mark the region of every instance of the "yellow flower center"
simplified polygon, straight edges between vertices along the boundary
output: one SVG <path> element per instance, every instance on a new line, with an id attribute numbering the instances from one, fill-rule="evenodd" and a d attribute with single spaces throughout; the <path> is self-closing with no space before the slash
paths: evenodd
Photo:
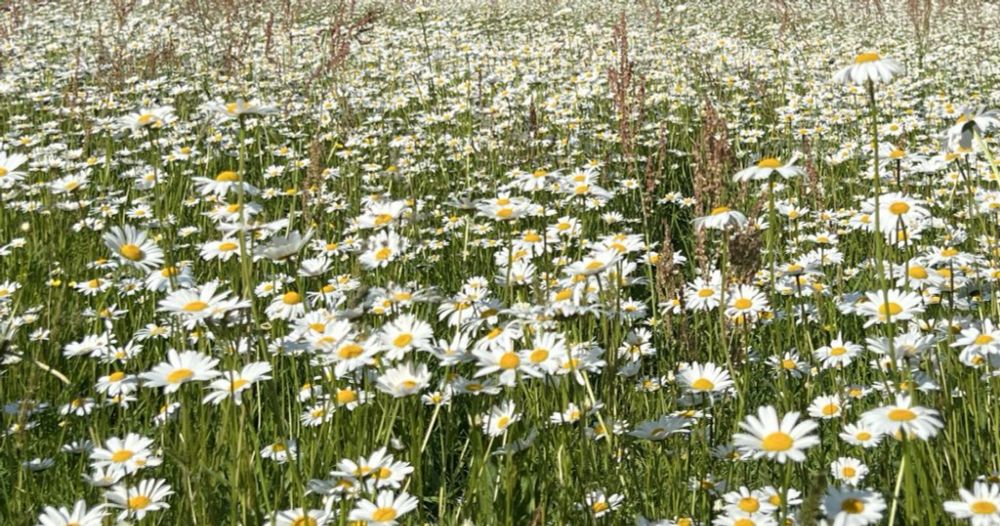
<path id="1" fill-rule="evenodd" d="M 137 495 L 139 496 L 131 497 L 128 501 L 128 505 L 129 509 L 143 509 L 147 507 L 151 502 L 150 498 L 144 495 Z"/>
<path id="2" fill-rule="evenodd" d="M 134 261 L 139 261 L 143 259 L 144 255 L 143 251 L 137 245 L 131 244 L 123 244 L 119 249 L 120 254 L 127 259 Z"/>
<path id="3" fill-rule="evenodd" d="M 249 380 L 241 378 L 231 381 L 231 391 L 235 391 L 249 384 Z"/>
<path id="4" fill-rule="evenodd" d="M 905 408 L 897 408 L 892 410 L 888 414 L 888 418 L 893 421 L 897 422 L 901 422 L 910 421 L 918 417 L 915 412 Z"/>
<path id="5" fill-rule="evenodd" d="M 167 382 L 174 384 L 182 382 L 192 377 L 194 373 L 191 369 L 181 368 L 173 371 L 168 374 L 166 378 Z"/>
<path id="6" fill-rule="evenodd" d="M 892 214 L 897 215 L 902 215 L 906 213 L 910 210 L 910 205 L 905 202 L 899 201 L 891 204 L 888 209 Z"/>
<path id="7" fill-rule="evenodd" d="M 9 173 L 7 169 L 6 168 L 0 167 L 0 177 L 4 177 Z"/>
<path id="8" fill-rule="evenodd" d="M 221 182 L 235 182 L 239 181 L 239 175 L 234 171 L 227 171 L 229 170 L 220 172 L 216 177 L 214 181 Z"/>
<path id="9" fill-rule="evenodd" d="M 282 296 L 282 300 L 285 304 L 290 305 L 295 305 L 301 303 L 302 299 L 300 294 L 294 291 L 291 291 L 286 293 Z"/>
<path id="10" fill-rule="evenodd" d="M 203 310 L 208 307 L 208 303 L 199 300 L 195 300 L 188 303 L 182 307 L 182 310 L 189 312 L 198 312 Z"/>
<path id="11" fill-rule="evenodd" d="M 363 350 L 362 346 L 356 343 L 350 343 L 345 345 L 338 350 L 338 355 L 343 359 L 350 359 L 355 358 L 362 354 Z"/>
<path id="12" fill-rule="evenodd" d="M 601 500 L 593 503 L 591 507 L 594 514 L 603 512 L 608 510 L 610 506 L 606 501 Z"/>
<path id="13" fill-rule="evenodd" d="M 291 524 L 291 526 L 317 526 L 317 521 L 311 517 L 303 516 L 304 517 L 299 517 L 294 520 Z"/>
<path id="14" fill-rule="evenodd" d="M 842 474 L 843 476 L 848 478 L 853 477 L 857 474 L 855 468 L 848 466 L 847 466 L 842 469 Z"/>
<path id="15" fill-rule="evenodd" d="M 502 416 L 497 420 L 496 424 L 499 429 L 504 429 L 508 426 L 510 422 L 510 418 L 506 416 Z"/>
<path id="16" fill-rule="evenodd" d="M 886 317 L 888 315 L 896 315 L 900 314 L 903 310 L 902 306 L 897 303 L 893 302 L 889 302 L 884 304 L 879 307 L 879 313 L 882 317 Z"/>
<path id="17" fill-rule="evenodd" d="M 129 460 L 134 456 L 134 452 L 129 450 L 123 449 L 115 452 L 111 457 L 112 462 L 121 463 Z"/>
<path id="18" fill-rule="evenodd" d="M 539 348 L 532 351 L 529 358 L 531 362 L 536 364 L 545 361 L 549 356 L 549 351 L 546 349 Z"/>
<path id="19" fill-rule="evenodd" d="M 218 245 L 218 250 L 222 252 L 226 252 L 236 250 L 238 247 L 238 245 L 232 242 L 223 242 Z"/>
<path id="20" fill-rule="evenodd" d="M 387 260 L 392 254 L 392 250 L 388 247 L 383 247 L 376 251 L 374 255 L 376 260 L 381 261 Z"/>
<path id="21" fill-rule="evenodd" d="M 356 392 L 348 388 L 349 389 L 338 390 L 336 397 L 337 403 L 341 405 L 348 404 L 354 402 L 358 400 L 358 396 Z"/>
<path id="22" fill-rule="evenodd" d="M 396 337 L 393 341 L 394 346 L 400 348 L 405 347 L 411 343 L 413 339 L 412 335 L 408 333 L 404 333 Z"/>
<path id="23" fill-rule="evenodd" d="M 843 355 L 847 353 L 847 349 L 845 347 L 839 346 L 835 347 L 830 350 L 830 355 L 835 356 L 839 356 Z"/>
<path id="24" fill-rule="evenodd" d="M 794 441 L 790 435 L 786 433 L 778 431 L 767 435 L 762 441 L 761 447 L 766 451 L 771 452 L 775 452 L 786 451 L 792 448 Z"/>
<path id="25" fill-rule="evenodd" d="M 385 522 L 394 520 L 397 516 L 397 512 L 394 508 L 388 507 L 382 507 L 384 508 L 379 508 L 374 511 L 371 516 L 373 521 L 380 522 Z"/>
<path id="26" fill-rule="evenodd" d="M 714 383 L 709 380 L 705 378 L 699 378 L 691 383 L 691 388 L 695 390 L 704 391 L 711 390 L 715 387 Z"/>
<path id="27" fill-rule="evenodd" d="M 996 505 L 989 501 L 982 500 L 974 502 L 970 505 L 970 509 L 973 513 L 978 514 L 987 515 L 996 513 L 998 509 Z"/>
<path id="28" fill-rule="evenodd" d="M 779 168 L 783 165 L 779 159 L 772 157 L 768 157 L 760 160 L 756 165 L 760 168 L 774 169 Z"/>
<path id="29" fill-rule="evenodd" d="M 991 343 L 995 340 L 993 337 L 987 334 L 980 334 L 975 340 L 976 345 L 986 345 Z"/>
<path id="30" fill-rule="evenodd" d="M 784 359 L 781 363 L 782 367 L 787 370 L 795 369 L 796 367 L 796 363 L 794 360 L 788 359 Z"/>
<path id="31" fill-rule="evenodd" d="M 867 442 L 865 441 L 871 440 L 872 436 L 869 432 L 864 431 L 860 431 L 855 437 L 856 439 L 862 442 Z"/>
<path id="32" fill-rule="evenodd" d="M 824 416 L 832 416 L 836 414 L 840 409 L 838 405 L 834 403 L 831 403 L 826 405 L 822 408 L 822 412 Z"/>
<path id="33" fill-rule="evenodd" d="M 500 368 L 505 370 L 514 369 L 518 367 L 520 363 L 520 358 L 516 353 L 512 352 L 506 352 L 500 357 L 499 364 Z"/>
<path id="34" fill-rule="evenodd" d="M 749 309 L 752 305 L 752 301 L 746 298 L 739 298 L 734 301 L 733 305 L 736 309 L 740 310 L 744 310 Z"/>
<path id="35" fill-rule="evenodd" d="M 863 53 L 856 56 L 854 60 L 855 64 L 861 64 L 873 62 L 878 60 L 881 58 L 879 54 L 874 52 L 869 53 Z"/>
<path id="36" fill-rule="evenodd" d="M 843 501 L 841 505 L 841 511 L 851 514 L 858 514 L 863 512 L 865 508 L 864 502 L 858 499 L 848 498 Z"/>
<path id="37" fill-rule="evenodd" d="M 712 296 L 714 293 L 714 289 L 708 288 L 702 288 L 704 289 L 700 289 L 697 293 L 698 297 L 702 298 L 706 298 Z"/>
<path id="38" fill-rule="evenodd" d="M 738 505 L 739 509 L 747 513 L 752 513 L 757 512 L 760 508 L 760 503 L 756 498 L 752 497 L 744 497 L 739 501 Z"/>
<path id="39" fill-rule="evenodd" d="M 714 216 L 723 214 L 732 210 L 728 207 L 724 206 L 720 206 L 715 208 L 714 208 L 710 211 L 710 215 Z"/>

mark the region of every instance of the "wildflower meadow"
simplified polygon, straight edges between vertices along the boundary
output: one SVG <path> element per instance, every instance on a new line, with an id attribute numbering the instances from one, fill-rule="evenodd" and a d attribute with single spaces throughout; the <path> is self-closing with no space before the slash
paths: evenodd
<path id="1" fill-rule="evenodd" d="M 1000 525 L 1000 325 L 1000 106 L 1000 3 L 964 0 L 0 0 L 0 524 L 38 526 L 164 525 L 363 526 L 421 525 L 852 526 Z"/>

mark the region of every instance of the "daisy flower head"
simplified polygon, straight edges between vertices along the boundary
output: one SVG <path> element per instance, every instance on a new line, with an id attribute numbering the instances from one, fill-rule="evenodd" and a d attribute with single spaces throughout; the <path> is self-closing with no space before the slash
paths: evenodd
<path id="1" fill-rule="evenodd" d="M 894 59 L 883 57 L 878 52 L 865 52 L 857 55 L 852 64 L 841 68 L 834 76 L 834 81 L 843 84 L 853 84 L 862 85 L 870 82 L 874 84 L 886 83 L 904 72 L 903 66 Z"/>
<path id="2" fill-rule="evenodd" d="M 115 486 L 105 493 L 105 497 L 109 502 L 110 506 L 122 510 L 116 519 L 120 522 L 129 519 L 142 520 L 148 513 L 170 508 L 166 498 L 174 493 L 170 486 L 163 479 L 148 479 L 140 481 L 135 487 L 121 484 Z"/>
<path id="3" fill-rule="evenodd" d="M 873 325 L 912 320 L 919 314 L 924 312 L 925 308 L 920 295 L 914 292 L 900 291 L 893 288 L 886 291 L 871 291 L 866 293 L 867 301 L 862 303 L 857 307 L 860 314 L 865 315 L 869 318 L 864 327 L 869 327 Z"/>
<path id="4" fill-rule="evenodd" d="M 886 506 L 884 499 L 879 493 L 870 490 L 849 488 L 839 488 L 831 485 L 827 490 L 823 502 L 823 506 L 828 520 L 832 522 L 832 526 L 865 526 L 878 523 L 881 519 Z"/>
<path id="5" fill-rule="evenodd" d="M 38 517 L 37 522 L 38 526 L 101 526 L 107 513 L 104 505 L 99 505 L 88 509 L 87 503 L 83 500 L 79 500 L 74 504 L 72 509 L 65 507 L 56 508 L 52 506 L 47 506 L 43 508 L 42 512 Z"/>
<path id="6" fill-rule="evenodd" d="M 796 154 L 786 162 L 782 162 L 779 158 L 773 157 L 768 157 L 762 158 L 755 164 L 741 170 L 734 175 L 734 181 L 739 182 L 769 180 L 775 173 L 785 179 L 801 176 L 805 172 L 802 168 L 794 165 L 798 158 L 798 154 Z"/>
<path id="7" fill-rule="evenodd" d="M 816 422 L 809 420 L 798 421 L 799 412 L 791 412 L 784 415 L 779 421 L 777 413 L 773 406 L 763 406 L 758 409 L 756 416 L 749 414 L 739 426 L 747 433 L 737 433 L 733 438 L 734 444 L 745 453 L 755 458 L 765 457 L 783 464 L 789 460 L 800 462 L 805 460 L 804 450 L 820 443 L 818 437 L 810 433 L 817 428 Z"/>
<path id="8" fill-rule="evenodd" d="M 394 526 L 400 517 L 417 508 L 418 500 L 404 491 L 397 495 L 389 489 L 379 492 L 374 502 L 366 499 L 360 499 L 350 513 L 348 519 L 350 521 L 364 521 L 370 526 Z"/>
<path id="9" fill-rule="evenodd" d="M 1000 523 L 1000 484 L 976 481 L 971 491 L 963 488 L 959 490 L 959 500 L 944 501 L 944 509 L 955 518 L 961 520 L 968 520 L 972 526 L 994 526 Z"/>
<path id="10" fill-rule="evenodd" d="M 199 381 L 210 380 L 222 374 L 214 368 L 220 360 L 194 351 L 186 351 L 179 353 L 171 348 L 168 352 L 167 361 L 157 364 L 151 370 L 140 375 L 146 387 L 164 387 L 164 393 L 174 393 L 185 383 L 192 381 Z"/>
<path id="11" fill-rule="evenodd" d="M 936 410 L 920 406 L 913 406 L 910 395 L 901 393 L 896 395 L 894 403 L 865 412 L 862 416 L 861 421 L 879 433 L 900 438 L 904 437 L 925 440 L 934 437 L 943 426 Z"/>
<path id="12" fill-rule="evenodd" d="M 147 272 L 158 268 L 163 262 L 163 252 L 149 237 L 146 232 L 140 231 L 129 225 L 112 227 L 103 237 L 105 245 L 123 264 L 134 267 Z"/>
<path id="13" fill-rule="evenodd" d="M 708 215 L 700 217 L 694 219 L 694 227 L 699 230 L 704 229 L 723 230 L 729 227 L 743 228 L 748 221 L 746 216 L 740 212 L 732 209 L 726 206 L 719 206 L 712 209 Z"/>

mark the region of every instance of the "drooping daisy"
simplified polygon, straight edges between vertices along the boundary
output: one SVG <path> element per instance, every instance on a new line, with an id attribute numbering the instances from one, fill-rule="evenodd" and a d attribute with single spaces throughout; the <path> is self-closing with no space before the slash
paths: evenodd
<path id="1" fill-rule="evenodd" d="M 648 420 L 640 423 L 628 434 L 634 437 L 645 440 L 659 441 L 665 439 L 671 435 L 686 432 L 690 422 L 686 419 L 669 415 L 665 415 L 655 420 Z"/>
<path id="2" fill-rule="evenodd" d="M 890 58 L 883 58 L 878 52 L 867 52 L 856 55 L 854 63 L 839 70 L 834 76 L 834 82 L 848 84 L 864 84 L 868 82 L 877 83 L 886 83 L 903 72 L 903 65 Z"/>
<path id="3" fill-rule="evenodd" d="M 24 154 L 10 154 L 5 151 L 0 151 L 0 189 L 8 189 L 12 187 L 25 176 L 24 172 L 17 169 L 25 163 L 28 159 Z"/>
<path id="4" fill-rule="evenodd" d="M 733 438 L 734 444 L 743 451 L 755 458 L 767 457 L 783 464 L 789 460 L 800 462 L 805 460 L 804 450 L 820 443 L 818 437 L 810 434 L 818 425 L 809 419 L 798 422 L 799 412 L 791 412 L 784 415 L 780 423 L 774 406 L 761 406 L 757 412 L 757 416 L 748 415 L 739 427 L 748 433 L 736 433 Z"/>
<path id="5" fill-rule="evenodd" d="M 745 215 L 740 212 L 725 206 L 720 206 L 711 210 L 707 216 L 695 218 L 694 225 L 696 229 L 706 229 L 722 230 L 731 226 L 741 228 L 747 224 L 747 219 Z"/>
<path id="6" fill-rule="evenodd" d="M 584 504 L 586 508 L 594 518 L 599 518 L 604 516 L 621 506 L 624 501 L 624 496 L 618 494 L 606 495 L 604 491 L 599 490 L 586 493 Z"/>
<path id="7" fill-rule="evenodd" d="M 761 159 L 755 164 L 741 170 L 734 175 L 734 180 L 737 182 L 768 180 L 773 174 L 777 174 L 786 179 L 800 176 L 805 172 L 802 168 L 794 165 L 799 156 L 796 153 L 788 162 L 784 163 L 779 159 L 774 157 L 766 157 Z"/>

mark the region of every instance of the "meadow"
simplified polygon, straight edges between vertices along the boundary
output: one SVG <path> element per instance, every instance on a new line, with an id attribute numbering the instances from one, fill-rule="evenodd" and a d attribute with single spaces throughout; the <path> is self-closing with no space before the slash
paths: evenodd
<path id="1" fill-rule="evenodd" d="M 1000 298 L 993 294 L 1000 272 L 1000 4 L 972 0 L 662 1 L 396 0 L 1 0 L 0 16 L 0 524 L 54 526 L 144 525 L 544 525 L 731 526 L 1000 524 Z"/>

